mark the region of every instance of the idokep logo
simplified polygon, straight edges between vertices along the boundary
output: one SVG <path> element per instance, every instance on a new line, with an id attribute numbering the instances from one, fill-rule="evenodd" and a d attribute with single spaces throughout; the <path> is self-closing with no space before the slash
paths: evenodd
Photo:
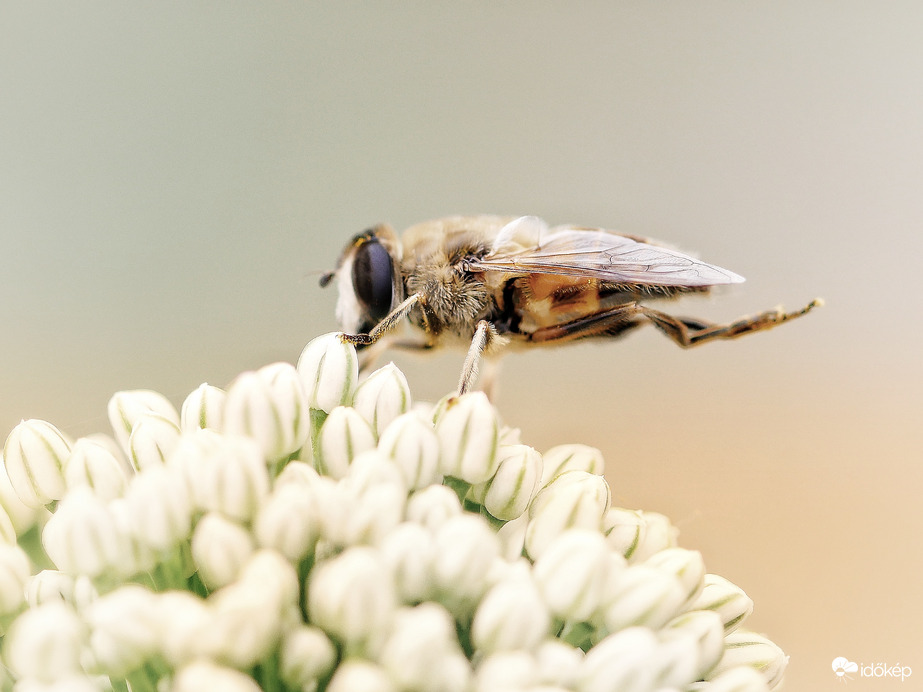
<path id="1" fill-rule="evenodd" d="M 866 664 L 853 662 L 843 657 L 836 657 L 832 663 L 832 668 L 839 681 L 845 682 L 854 679 L 857 672 L 860 678 L 873 678 L 877 679 L 888 678 L 902 682 L 911 676 L 913 670 L 908 666 L 902 666 L 898 664 L 892 665 L 885 663 Z"/>

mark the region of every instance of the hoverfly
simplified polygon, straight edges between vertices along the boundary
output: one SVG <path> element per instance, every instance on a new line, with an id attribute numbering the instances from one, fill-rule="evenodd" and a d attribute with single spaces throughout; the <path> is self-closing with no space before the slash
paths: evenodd
<path id="1" fill-rule="evenodd" d="M 615 338 L 649 322 L 683 348 L 764 330 L 803 315 L 823 303 L 819 298 L 795 313 L 774 309 L 722 325 L 668 314 L 647 306 L 648 301 L 676 298 L 687 293 L 706 293 L 714 286 L 745 281 L 738 274 L 701 261 L 649 239 L 600 229 L 566 225 L 549 228 L 545 222 L 534 216 L 515 218 L 482 215 L 446 217 L 411 226 L 399 238 L 390 226 L 379 225 L 355 236 L 342 253 L 337 268 L 320 279 L 324 287 L 335 278 L 339 293 L 336 313 L 346 341 L 361 347 L 375 343 L 406 318 L 424 333 L 424 341 L 398 343 L 404 347 L 429 349 L 452 340 L 469 346 L 459 383 L 459 394 L 466 392 L 476 377 L 481 354 L 500 345 L 554 345 L 587 338 Z"/>

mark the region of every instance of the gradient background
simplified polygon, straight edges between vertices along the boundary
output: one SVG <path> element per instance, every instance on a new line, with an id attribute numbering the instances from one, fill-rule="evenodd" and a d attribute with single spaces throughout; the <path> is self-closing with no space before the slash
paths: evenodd
<path id="1" fill-rule="evenodd" d="M 107 429 L 105 403 L 116 389 L 151 387 L 179 402 L 202 381 L 225 385 L 239 372 L 277 360 L 293 361 L 309 338 L 333 329 L 334 292 L 317 288 L 317 272 L 331 267 L 348 236 L 380 220 L 401 228 L 419 220 L 455 213 L 537 214 L 554 223 L 601 225 L 665 240 L 748 277 L 745 285 L 669 308 L 680 313 L 722 321 L 775 306 L 798 307 L 820 294 L 828 307 L 776 331 L 686 352 L 648 328 L 619 343 L 589 344 L 507 358 L 498 403 L 504 417 L 537 449 L 578 440 L 604 451 L 615 504 L 665 512 L 681 527 L 681 545 L 703 551 L 708 568 L 741 585 L 757 602 L 750 627 L 767 633 L 792 656 L 786 690 L 836 689 L 831 659 L 909 665 L 923 681 L 921 551 L 923 463 L 920 270 L 923 263 L 923 13 L 917 2 L 705 2 L 690 3 L 476 3 L 127 5 L 123 3 L 4 3 L 0 8 L 0 421 L 4 434 L 22 417 L 46 418 L 73 435 Z M 454 386 L 463 356 L 451 353 L 429 357 L 394 354 L 418 398 L 436 399 Z M 857 679 L 856 691 L 906 689 L 921 683 Z"/>

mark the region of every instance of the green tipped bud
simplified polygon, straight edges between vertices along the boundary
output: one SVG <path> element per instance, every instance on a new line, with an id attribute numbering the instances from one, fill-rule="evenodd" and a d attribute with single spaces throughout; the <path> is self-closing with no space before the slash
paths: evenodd
<path id="1" fill-rule="evenodd" d="M 27 506 L 37 508 L 63 498 L 66 488 L 63 468 L 71 453 L 71 445 L 61 432 L 53 425 L 42 420 L 30 419 L 19 423 L 10 433 L 4 447 L 4 460 L 11 485 L 22 502 Z"/>
<path id="2" fill-rule="evenodd" d="M 222 430 L 225 403 L 227 395 L 225 391 L 217 387 L 204 383 L 186 397 L 182 405 L 180 417 L 181 421 L 180 429 L 184 432 L 193 432 L 198 429 Z"/>
<path id="3" fill-rule="evenodd" d="M 372 373 L 355 391 L 352 406 L 371 425 L 377 436 L 381 435 L 394 419 L 410 410 L 411 404 L 411 395 L 405 376 L 393 363 L 389 364 Z"/>
<path id="4" fill-rule="evenodd" d="M 335 407 L 350 404 L 358 378 L 358 357 L 354 346 L 341 340 L 339 333 L 331 333 L 316 338 L 307 345 L 298 360 L 297 371 L 301 378 L 310 408 L 330 413 Z"/>
<path id="5" fill-rule="evenodd" d="M 436 433 L 440 443 L 441 472 L 445 475 L 460 479 L 471 484 L 484 483 L 495 474 L 499 464 L 499 458 L 497 454 L 499 429 L 499 423 L 496 412 L 483 392 L 470 392 L 450 401 L 436 423 Z"/>

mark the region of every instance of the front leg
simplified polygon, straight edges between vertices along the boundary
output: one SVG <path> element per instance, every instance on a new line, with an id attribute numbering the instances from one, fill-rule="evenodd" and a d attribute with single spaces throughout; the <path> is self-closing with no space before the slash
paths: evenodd
<path id="1" fill-rule="evenodd" d="M 482 320 L 478 323 L 461 372 L 458 387 L 458 396 L 462 395 L 470 389 L 477 377 L 481 357 L 484 352 L 494 341 L 498 341 L 500 337 L 495 327 L 486 320 Z"/>
<path id="2" fill-rule="evenodd" d="M 400 321 L 405 318 L 418 303 L 422 302 L 422 295 L 417 293 L 406 299 L 386 316 L 367 334 L 341 334 L 340 339 L 344 342 L 359 346 L 367 346 L 375 343 L 385 334 L 395 328 Z"/>

